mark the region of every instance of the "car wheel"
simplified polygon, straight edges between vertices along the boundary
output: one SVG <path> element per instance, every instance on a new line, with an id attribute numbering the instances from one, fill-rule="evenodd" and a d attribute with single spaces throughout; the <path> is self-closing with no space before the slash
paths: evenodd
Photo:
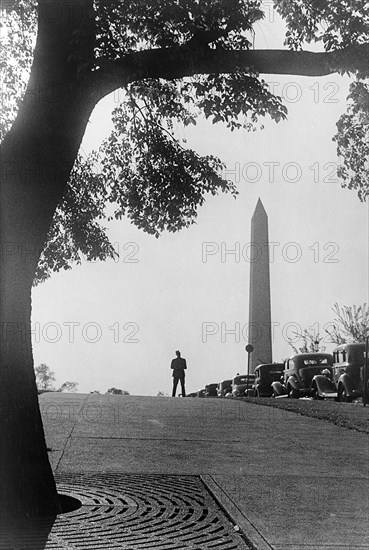
<path id="1" fill-rule="evenodd" d="M 324 398 L 320 396 L 318 392 L 317 387 L 314 385 L 312 389 L 312 396 L 314 400 L 321 400 Z"/>
<path id="2" fill-rule="evenodd" d="M 348 395 L 345 387 L 342 383 L 339 387 L 338 392 L 338 401 L 341 402 L 351 402 L 352 400 L 353 399 L 349 396 Z"/>
<path id="3" fill-rule="evenodd" d="M 299 398 L 299 394 L 297 390 L 291 386 L 288 386 L 287 393 L 288 394 L 288 398 Z"/>

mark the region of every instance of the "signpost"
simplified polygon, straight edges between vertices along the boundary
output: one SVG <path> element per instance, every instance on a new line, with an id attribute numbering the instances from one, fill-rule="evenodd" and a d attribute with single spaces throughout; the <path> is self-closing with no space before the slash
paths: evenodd
<path id="1" fill-rule="evenodd" d="M 245 349 L 248 354 L 247 372 L 247 374 L 250 374 L 250 358 L 252 351 L 253 353 L 254 348 L 252 344 L 249 344 L 245 346 Z"/>

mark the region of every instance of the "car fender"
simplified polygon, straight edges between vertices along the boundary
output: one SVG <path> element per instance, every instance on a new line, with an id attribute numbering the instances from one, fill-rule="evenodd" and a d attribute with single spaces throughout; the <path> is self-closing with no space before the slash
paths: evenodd
<path id="1" fill-rule="evenodd" d="M 318 395 L 323 398 L 328 397 L 333 398 L 337 398 L 338 395 L 336 386 L 333 381 L 328 378 L 328 377 L 324 375 L 318 374 L 313 377 L 311 386 L 316 388 Z"/>
<path id="2" fill-rule="evenodd" d="M 352 383 L 351 379 L 350 378 L 347 374 L 348 373 L 343 373 L 339 378 L 337 385 L 337 387 L 341 384 L 343 384 L 348 395 L 351 395 L 354 391 L 356 389 Z"/>
<path id="3" fill-rule="evenodd" d="M 254 384 L 254 394 L 255 398 L 258 394 L 260 398 L 261 397 L 270 397 L 272 394 L 272 386 L 271 384 L 269 390 L 266 390 L 263 386 L 262 384 L 258 384 L 255 386 Z"/>
<path id="4" fill-rule="evenodd" d="M 278 381 L 274 381 L 273 383 L 272 381 L 272 386 L 274 394 L 279 396 L 282 395 L 286 395 L 287 393 L 286 387 L 282 383 Z"/>
<path id="5" fill-rule="evenodd" d="M 290 386 L 296 390 L 299 390 L 299 384 L 295 376 L 290 376 L 287 381 L 286 383 L 286 387 Z"/>

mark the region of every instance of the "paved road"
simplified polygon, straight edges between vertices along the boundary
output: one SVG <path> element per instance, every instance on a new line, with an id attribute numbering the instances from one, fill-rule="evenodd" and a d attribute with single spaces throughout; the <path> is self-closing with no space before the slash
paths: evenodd
<path id="1" fill-rule="evenodd" d="M 346 550 L 369 549 L 369 437 L 326 422 L 271 408 L 230 400 L 87 395 L 50 393 L 39 396 L 52 466 L 56 472 L 80 472 L 155 473 L 200 475 L 209 487 L 259 550 Z"/>

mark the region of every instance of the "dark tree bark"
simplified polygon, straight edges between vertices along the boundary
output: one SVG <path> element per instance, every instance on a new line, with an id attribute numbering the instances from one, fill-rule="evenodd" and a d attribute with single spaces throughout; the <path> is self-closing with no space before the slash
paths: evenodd
<path id="1" fill-rule="evenodd" d="M 101 69 L 93 75 L 99 95 L 103 96 L 132 81 L 144 78 L 164 78 L 171 79 L 192 76 L 198 74 L 221 73 L 229 73 L 239 69 L 251 68 L 261 74 L 288 75 L 318 77 L 340 72 L 352 72 L 358 71 L 369 72 L 369 44 L 355 45 L 336 52 L 321 52 L 278 50 L 251 50 L 237 51 L 213 49 L 204 47 L 202 51 L 192 49 L 185 45 L 175 48 L 158 49 L 146 50 L 129 54 L 120 59 L 102 65 Z"/>
<path id="2" fill-rule="evenodd" d="M 1 251 L 2 255 L 0 291 L 1 305 L 0 313 L 2 334 L 0 380 L 1 401 L 0 500 L 0 516 L 12 520 L 43 515 L 53 515 L 61 510 L 48 457 L 40 413 L 33 364 L 31 341 L 31 289 L 35 271 L 56 207 L 63 194 L 93 106 L 81 92 L 81 66 L 72 56 L 76 49 L 74 41 L 76 29 L 92 30 L 92 1 L 80 0 L 70 13 L 71 3 L 40 1 L 38 38 L 30 80 L 26 95 L 14 125 L 2 143 L 1 158 Z M 83 43 L 85 64 L 89 62 L 93 54 L 93 34 L 87 34 Z"/>
<path id="3" fill-rule="evenodd" d="M 38 36 L 29 85 L 17 118 L 11 130 L 3 141 L 1 153 L 1 253 L 0 311 L 1 325 L 0 390 L 1 394 L 0 501 L 0 515 L 11 519 L 59 513 L 60 505 L 48 458 L 38 401 L 33 365 L 31 338 L 31 289 L 35 270 L 49 230 L 54 212 L 64 192 L 91 112 L 102 97 L 129 82 L 147 77 L 177 78 L 198 73 L 229 72 L 238 68 L 252 66 L 260 73 L 322 75 L 367 64 L 367 46 L 337 54 L 277 51 L 218 52 L 205 47 L 198 52 L 189 45 L 174 48 L 151 50 L 128 55 L 117 61 L 104 65 L 98 70 L 92 71 L 95 37 L 93 0 L 66 2 L 62 0 L 40 0 Z"/>

